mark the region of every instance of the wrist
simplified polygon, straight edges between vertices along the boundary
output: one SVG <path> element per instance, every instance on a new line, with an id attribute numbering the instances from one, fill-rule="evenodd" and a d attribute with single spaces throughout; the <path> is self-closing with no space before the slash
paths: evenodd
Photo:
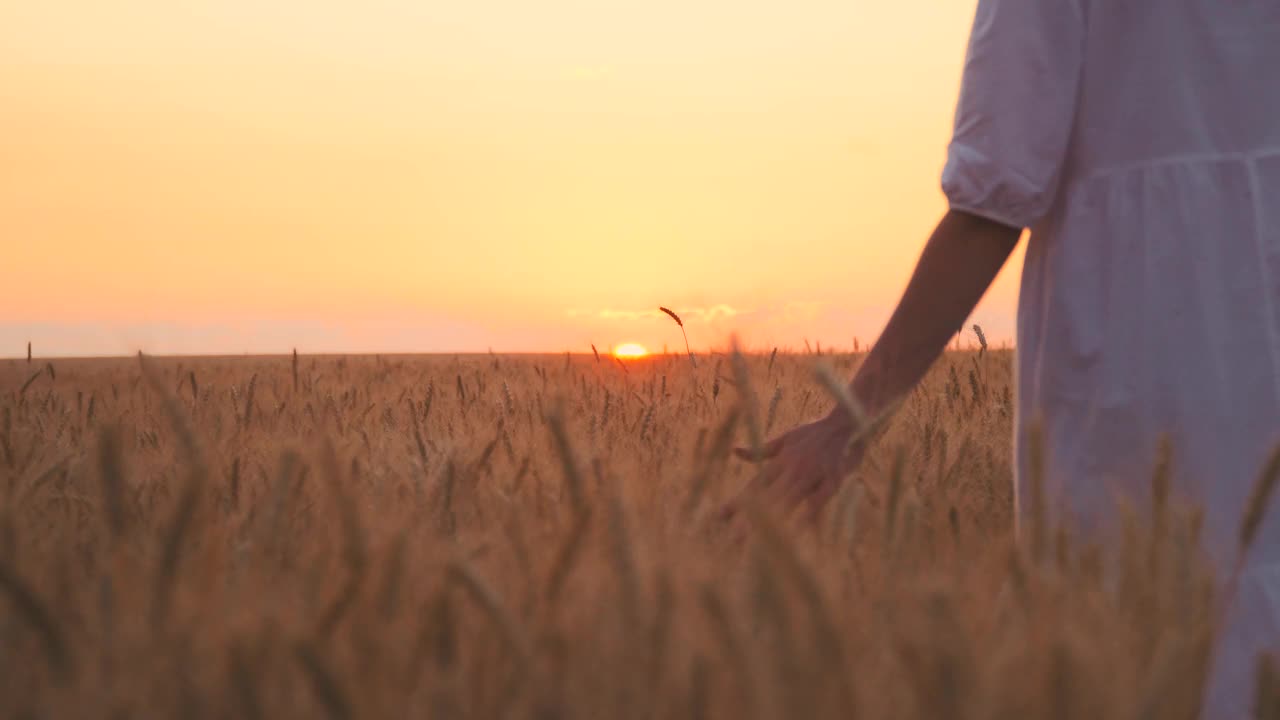
<path id="1" fill-rule="evenodd" d="M 879 406 L 872 398 L 868 397 L 869 393 L 864 391 L 860 392 L 856 382 L 848 388 L 848 396 L 846 400 L 840 400 L 827 416 L 827 420 L 833 429 L 853 434 L 858 432 L 873 421 L 879 411 Z"/>
<path id="2" fill-rule="evenodd" d="M 834 432 L 851 435 L 856 432 L 860 424 L 858 420 L 850 414 L 843 405 L 838 403 L 824 419 L 824 423 Z"/>

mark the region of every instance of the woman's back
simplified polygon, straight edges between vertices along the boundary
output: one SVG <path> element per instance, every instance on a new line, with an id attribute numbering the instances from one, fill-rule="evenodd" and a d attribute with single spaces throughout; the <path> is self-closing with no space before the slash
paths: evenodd
<path id="1" fill-rule="evenodd" d="M 1183 157 L 1280 152 L 1280 3 L 1269 0 L 1079 0 L 1083 48 L 1079 100 L 1070 164 L 1084 174 Z"/>
<path id="2" fill-rule="evenodd" d="M 966 65 L 963 89 L 943 184 L 953 207 L 1015 227 L 1032 227 L 1019 305 L 1017 438 L 1020 478 L 1028 478 L 1028 437 L 1035 418 L 1044 418 L 1049 490 L 1063 518 L 1087 533 L 1114 527 L 1118 498 L 1143 498 L 1160 437 L 1172 436 L 1176 492 L 1205 506 L 1205 542 L 1221 568 L 1234 562 L 1237 531 L 1256 473 L 1280 434 L 1280 3 L 1273 0 L 981 0 Z M 1229 717 L 1246 706 L 1251 657 L 1280 641 L 1280 513 L 1273 511 L 1252 554 L 1215 677 L 1210 717 Z"/>

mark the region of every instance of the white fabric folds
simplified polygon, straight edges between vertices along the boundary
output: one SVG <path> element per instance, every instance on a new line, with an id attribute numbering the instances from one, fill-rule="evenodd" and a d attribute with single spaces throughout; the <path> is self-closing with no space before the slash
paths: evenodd
<path id="1" fill-rule="evenodd" d="M 1033 418 L 1043 418 L 1051 499 L 1060 513 L 1085 533 L 1113 525 L 1118 497 L 1145 500 L 1160 434 L 1173 437 L 1176 492 L 1205 505 L 1205 542 L 1220 567 L 1229 567 L 1248 494 L 1270 448 L 1280 439 L 1280 1 L 1259 0 L 980 0 L 942 185 L 952 207 L 1030 230 L 1018 315 L 1018 468 L 1025 479 L 1027 432 Z M 1205 718 L 1217 720 L 1248 717 L 1253 655 L 1265 648 L 1280 650 L 1280 507 L 1273 507 L 1254 549 L 1211 681 Z"/>

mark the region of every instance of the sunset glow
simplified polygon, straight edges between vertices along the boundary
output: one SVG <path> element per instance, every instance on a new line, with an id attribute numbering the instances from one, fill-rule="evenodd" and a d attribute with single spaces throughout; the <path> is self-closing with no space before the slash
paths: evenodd
<path id="1" fill-rule="evenodd" d="M 635 359 L 642 358 L 648 355 L 647 349 L 640 345 L 635 343 L 626 343 L 616 347 L 613 352 L 614 356 L 623 359 Z"/>
<path id="2" fill-rule="evenodd" d="M 40 1 L 6 3 L 0 11 L 0 239 L 0 358 L 23 354 L 29 340 L 44 354 L 370 352 L 587 351 L 590 339 L 618 334 L 649 347 L 685 342 L 657 305 L 680 312 L 693 350 L 722 346 L 733 333 L 748 345 L 802 347 L 805 339 L 843 348 L 878 334 L 945 202 L 938 188 L 975 0 L 911 0 L 901 3 L 825 0 L 810 4 L 658 1 L 644 3 L 496 0 L 456 3 L 215 0 Z M 1012 336 L 1016 261 L 974 317 L 997 343 Z"/>

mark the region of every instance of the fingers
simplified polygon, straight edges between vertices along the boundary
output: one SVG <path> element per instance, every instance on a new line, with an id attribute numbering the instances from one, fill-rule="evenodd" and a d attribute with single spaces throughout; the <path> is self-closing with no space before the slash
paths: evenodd
<path id="1" fill-rule="evenodd" d="M 751 448 L 735 447 L 733 451 L 737 458 L 750 462 L 755 462 L 767 460 L 775 458 L 782 450 L 785 444 L 786 436 L 784 435 L 764 444 L 761 448 L 761 453 L 758 460 Z"/>
<path id="2" fill-rule="evenodd" d="M 768 462 L 759 465 L 755 475 L 737 495 L 720 509 L 717 516 L 720 521 L 730 523 L 737 521 L 745 521 L 745 510 L 749 507 L 754 506 L 763 509 L 776 506 L 780 498 L 780 493 L 785 483 L 779 482 L 783 469 L 778 462 Z"/>
<path id="3" fill-rule="evenodd" d="M 727 522 L 736 516 L 740 510 L 740 503 L 739 498 L 735 496 L 722 504 L 715 512 L 712 516 L 715 520 L 722 522 Z"/>
<path id="4" fill-rule="evenodd" d="M 820 484 L 806 499 L 807 507 L 804 516 L 806 521 L 811 524 L 816 524 L 823 510 L 838 490 L 841 483 L 829 480 Z"/>
<path id="5" fill-rule="evenodd" d="M 799 510 L 800 519 L 811 525 L 815 523 L 820 513 L 839 488 L 840 482 L 830 474 L 812 466 L 795 467 L 785 470 L 772 463 L 763 466 L 753 482 L 736 497 L 721 507 L 716 516 L 721 525 L 741 541 L 749 526 L 746 509 L 753 506 L 764 512 L 787 518 L 794 518 Z"/>
<path id="6" fill-rule="evenodd" d="M 841 459 L 840 468 L 843 476 L 846 477 L 856 471 L 862 463 L 866 449 L 865 443 L 859 442 L 847 448 Z"/>
<path id="7" fill-rule="evenodd" d="M 780 500 L 783 509 L 788 512 L 792 511 L 799 505 L 819 492 L 825 485 L 829 484 L 828 477 L 817 468 L 811 468 L 804 474 L 796 474 L 787 478 L 787 482 L 783 483 L 783 494 Z"/>
<path id="8" fill-rule="evenodd" d="M 774 462 L 764 464 L 754 484 L 758 489 L 758 499 L 763 508 L 790 513 L 802 498 L 810 492 L 816 480 L 816 469 L 807 462 L 792 462 L 788 463 Z"/>

